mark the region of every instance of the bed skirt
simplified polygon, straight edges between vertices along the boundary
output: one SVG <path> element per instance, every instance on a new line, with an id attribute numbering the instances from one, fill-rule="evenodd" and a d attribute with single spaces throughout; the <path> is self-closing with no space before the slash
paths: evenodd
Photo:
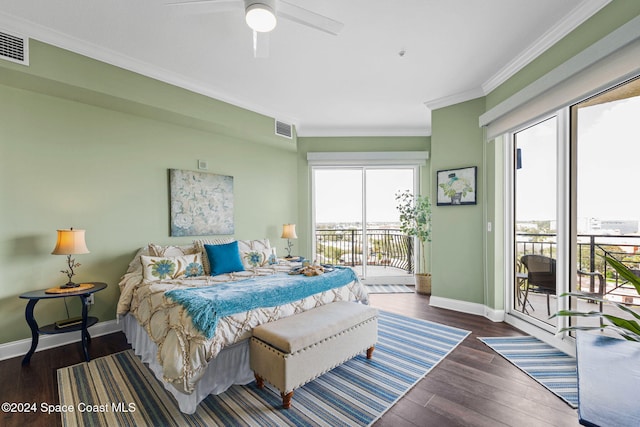
<path id="1" fill-rule="evenodd" d="M 220 394 L 233 385 L 243 385 L 254 381 L 254 376 L 249 364 L 249 340 L 245 340 L 224 349 L 208 364 L 205 374 L 198 383 L 195 391 L 191 394 L 184 394 L 171 385 L 162 380 L 162 368 L 157 359 L 157 346 L 149 337 L 146 332 L 139 324 L 133 315 L 128 313 L 119 320 L 123 330 L 136 355 L 140 357 L 143 362 L 147 364 L 156 377 L 162 382 L 166 390 L 170 392 L 178 403 L 180 410 L 184 413 L 191 414 L 195 412 L 199 403 L 211 394 Z"/>

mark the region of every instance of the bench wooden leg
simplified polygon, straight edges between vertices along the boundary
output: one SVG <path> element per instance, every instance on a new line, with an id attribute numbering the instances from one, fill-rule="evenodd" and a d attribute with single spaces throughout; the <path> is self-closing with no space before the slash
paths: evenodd
<path id="1" fill-rule="evenodd" d="M 368 347 L 366 355 L 367 359 L 372 359 L 374 348 L 375 350 L 375 346 L 373 346 L 369 348 Z"/>
<path id="2" fill-rule="evenodd" d="M 264 379 L 257 374 L 254 373 L 255 378 L 256 380 L 256 384 L 258 388 L 262 389 L 264 386 Z"/>
<path id="3" fill-rule="evenodd" d="M 289 391 L 291 392 L 284 394 L 286 393 L 281 392 L 281 394 L 283 401 L 283 408 L 285 409 L 289 409 L 291 405 L 291 400 L 294 393 L 293 391 Z"/>

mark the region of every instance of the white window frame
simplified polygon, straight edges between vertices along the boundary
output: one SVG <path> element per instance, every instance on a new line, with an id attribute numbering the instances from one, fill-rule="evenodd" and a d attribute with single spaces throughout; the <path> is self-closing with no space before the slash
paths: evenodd
<path id="1" fill-rule="evenodd" d="M 569 319 L 565 317 L 558 317 L 556 327 L 518 311 L 514 305 L 515 280 L 515 251 L 514 247 L 515 235 L 514 192 L 515 188 L 514 165 L 514 141 L 515 133 L 556 116 L 556 181 L 556 259 L 557 295 L 568 292 L 572 285 L 569 281 L 563 279 L 575 276 L 575 263 L 571 263 L 571 245 L 576 239 L 571 234 L 571 207 L 572 203 L 570 183 L 571 163 L 571 146 L 569 138 L 569 108 L 563 108 L 553 114 L 526 124 L 510 133 L 504 135 L 504 179 L 505 202 L 504 209 L 505 227 L 504 231 L 505 259 L 504 268 L 506 305 L 505 322 L 557 347 L 570 354 L 576 353 L 573 338 L 568 335 L 559 336 L 558 332 L 568 325 Z M 558 298 L 558 309 L 565 308 L 569 302 L 566 297 Z"/>

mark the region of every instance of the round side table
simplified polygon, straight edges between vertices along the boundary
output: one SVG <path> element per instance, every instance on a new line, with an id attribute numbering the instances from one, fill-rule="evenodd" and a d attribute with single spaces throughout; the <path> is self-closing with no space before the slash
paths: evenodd
<path id="1" fill-rule="evenodd" d="M 32 335 L 32 341 L 31 348 L 22 360 L 22 365 L 30 364 L 30 360 L 37 347 L 40 334 L 59 334 L 77 331 L 81 331 L 81 344 L 86 362 L 90 361 L 87 345 L 91 338 L 88 332 L 87 328 L 94 325 L 98 322 L 98 318 L 88 316 L 88 304 L 87 300 L 90 295 L 106 288 L 108 284 L 101 282 L 83 282 L 92 284 L 93 287 L 73 292 L 57 293 L 45 293 L 46 289 L 28 292 L 20 295 L 20 298 L 29 300 L 25 310 L 25 317 L 27 322 L 31 329 Z M 56 324 L 51 324 L 39 327 L 34 317 L 34 306 L 41 300 L 69 297 L 73 297 L 78 296 L 82 302 L 82 317 L 80 323 L 61 328 L 56 326 Z"/>

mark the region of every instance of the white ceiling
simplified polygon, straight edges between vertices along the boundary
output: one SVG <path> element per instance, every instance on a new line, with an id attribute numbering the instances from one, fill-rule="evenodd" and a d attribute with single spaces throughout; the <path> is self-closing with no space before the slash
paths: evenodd
<path id="1" fill-rule="evenodd" d="M 268 59 L 254 59 L 252 48 L 252 32 L 245 24 L 242 10 L 220 13 L 184 13 L 190 8 L 166 6 L 166 0 L 1 0 L 0 5 L 0 30 L 15 32 L 222 100 L 296 125 L 299 136 L 430 135 L 430 110 L 485 95 L 610 1 L 602 0 L 288 0 L 293 3 L 344 23 L 344 28 L 337 37 L 281 18 L 270 36 Z"/>

